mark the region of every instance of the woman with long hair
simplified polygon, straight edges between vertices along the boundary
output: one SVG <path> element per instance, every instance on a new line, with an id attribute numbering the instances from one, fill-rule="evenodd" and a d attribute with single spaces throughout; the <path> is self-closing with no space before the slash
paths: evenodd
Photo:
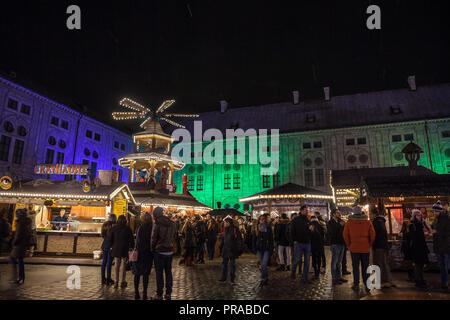
<path id="1" fill-rule="evenodd" d="M 143 213 L 142 218 L 142 223 L 139 227 L 136 233 L 136 249 L 138 254 L 137 261 L 133 264 L 132 268 L 134 275 L 135 299 L 138 300 L 140 299 L 139 288 L 139 283 L 142 275 L 143 281 L 143 288 L 142 299 L 147 301 L 147 292 L 149 280 L 149 276 L 153 265 L 153 254 L 150 246 L 152 231 L 153 224 L 151 215 L 148 213 Z"/>
<path id="2" fill-rule="evenodd" d="M 256 248 L 259 260 L 261 267 L 261 286 L 268 284 L 268 276 L 267 267 L 269 260 L 274 248 L 273 235 L 271 225 L 268 221 L 268 215 L 261 215 L 258 220 L 258 225 L 256 231 Z"/>
<path id="3" fill-rule="evenodd" d="M 116 279 L 114 287 L 118 289 L 120 277 L 120 273 L 122 276 L 121 288 L 125 288 L 127 286 L 126 277 L 126 263 L 130 249 L 134 247 L 134 240 L 132 232 L 130 228 L 127 224 L 127 220 L 123 214 L 118 217 L 117 223 L 111 230 L 111 234 L 110 238 L 112 250 L 112 256 L 114 257 L 115 269 L 115 277 Z"/>

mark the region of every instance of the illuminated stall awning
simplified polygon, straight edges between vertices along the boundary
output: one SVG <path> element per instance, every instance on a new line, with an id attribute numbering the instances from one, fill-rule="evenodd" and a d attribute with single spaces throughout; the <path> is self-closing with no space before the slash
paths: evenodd
<path id="1" fill-rule="evenodd" d="M 310 188 L 292 183 L 287 183 L 287 184 L 249 196 L 248 197 L 240 198 L 239 201 L 243 203 L 253 202 L 258 200 L 279 199 L 309 199 L 332 200 L 333 196 L 321 191 Z"/>
<path id="2" fill-rule="evenodd" d="M 144 195 L 135 195 L 136 204 L 145 207 L 154 207 L 158 206 L 163 207 L 172 207 L 178 210 L 188 209 L 191 210 L 200 210 L 207 211 L 211 210 L 211 208 L 196 200 L 196 198 L 188 194 L 172 194 L 166 195 L 157 192 L 153 192 Z"/>
<path id="3" fill-rule="evenodd" d="M 17 203 L 42 204 L 46 200 L 54 200 L 56 204 L 92 206 L 105 206 L 107 201 L 113 200 L 116 196 L 120 194 L 132 204 L 135 204 L 135 200 L 128 187 L 125 183 L 116 183 L 109 185 L 101 185 L 94 187 L 88 192 L 83 191 L 82 185 L 82 181 L 73 180 L 71 181 L 56 181 L 41 179 L 35 180 L 15 186 L 8 190 L 0 190 L 0 203 Z"/>

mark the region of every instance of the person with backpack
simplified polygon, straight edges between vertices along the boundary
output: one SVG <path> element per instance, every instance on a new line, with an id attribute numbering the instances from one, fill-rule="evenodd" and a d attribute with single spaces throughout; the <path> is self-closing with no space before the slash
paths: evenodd
<path id="1" fill-rule="evenodd" d="M 274 228 L 274 239 L 278 246 L 278 253 L 280 265 L 277 271 L 290 271 L 290 266 L 291 262 L 289 242 L 288 233 L 288 228 L 290 221 L 287 217 L 286 213 L 281 214 L 281 218 Z"/>
<path id="2" fill-rule="evenodd" d="M 112 228 L 115 224 L 117 219 L 115 214 L 110 214 L 108 220 L 103 223 L 101 231 L 101 235 L 103 239 L 102 246 L 101 245 L 102 251 L 102 259 L 103 257 L 101 268 L 101 273 L 102 285 L 113 285 L 114 283 L 111 277 L 112 262 L 113 260 L 111 251 L 111 247 L 110 233 Z M 106 272 L 106 277 L 105 275 Z"/>
<path id="3" fill-rule="evenodd" d="M 142 216 L 142 223 L 139 227 L 136 233 L 136 244 L 135 248 L 137 252 L 137 261 L 132 263 L 132 270 L 134 274 L 135 301 L 140 299 L 139 286 L 141 275 L 143 280 L 142 300 L 148 300 L 147 293 L 149 278 L 153 264 L 154 257 L 150 246 L 151 242 L 152 228 L 153 227 L 151 214 L 145 212 Z"/>
<path id="4" fill-rule="evenodd" d="M 20 209 L 16 211 L 15 231 L 14 236 L 12 242 L 12 250 L 10 254 L 10 259 L 12 264 L 13 270 L 13 280 L 18 284 L 23 284 L 25 279 L 24 261 L 23 260 L 25 256 L 26 252 L 29 248 L 31 244 L 32 238 L 32 223 L 30 218 L 28 217 L 26 209 Z M 18 278 L 17 275 L 17 265 L 18 267 Z"/>
<path id="5" fill-rule="evenodd" d="M 259 217 L 258 222 L 259 222 L 257 230 L 257 242 L 256 247 L 259 260 L 261 267 L 261 279 L 260 286 L 267 285 L 268 283 L 268 278 L 267 267 L 269 260 L 274 248 L 274 245 L 272 229 L 268 221 L 268 215 L 263 214 Z"/>
<path id="6" fill-rule="evenodd" d="M 120 215 L 117 220 L 117 224 L 111 229 L 110 236 L 112 251 L 112 256 L 114 257 L 115 269 L 115 275 L 116 279 L 114 287 L 117 289 L 119 285 L 120 275 L 122 275 L 121 289 L 127 287 L 126 276 L 126 265 L 130 250 L 134 247 L 134 239 L 133 234 L 130 228 L 127 224 L 127 220 L 124 215 Z"/>
<path id="7" fill-rule="evenodd" d="M 223 259 L 222 264 L 222 275 L 219 281 L 224 283 L 227 279 L 228 271 L 228 264 L 230 267 L 230 274 L 231 282 L 234 283 L 235 277 L 235 261 L 242 253 L 242 237 L 238 228 L 234 225 L 232 217 L 229 216 L 224 219 L 224 227 L 223 236 L 220 243 L 221 253 Z"/>

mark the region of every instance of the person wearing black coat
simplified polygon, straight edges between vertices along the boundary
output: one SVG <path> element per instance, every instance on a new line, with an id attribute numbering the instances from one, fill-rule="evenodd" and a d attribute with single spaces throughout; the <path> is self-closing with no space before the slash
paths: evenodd
<path id="1" fill-rule="evenodd" d="M 207 233 L 207 244 L 208 256 L 209 260 L 213 260 L 214 258 L 215 248 L 217 240 L 218 230 L 218 226 L 216 220 L 209 215 L 208 214 Z"/>
<path id="2" fill-rule="evenodd" d="M 115 288 L 118 288 L 119 284 L 119 280 L 120 272 L 121 270 L 122 278 L 121 287 L 124 288 L 127 286 L 126 277 L 126 263 L 130 249 L 134 247 L 134 238 L 131 230 L 124 215 L 118 217 L 117 223 L 111 230 L 110 234 L 111 234 L 110 238 L 112 249 L 112 256 L 114 257 L 115 269 Z"/>
<path id="3" fill-rule="evenodd" d="M 311 220 L 312 231 L 311 232 L 311 250 L 312 262 L 315 275 L 315 279 L 319 278 L 321 266 L 322 258 L 322 252 L 324 249 L 324 233 L 323 226 L 321 225 L 316 217 L 312 217 Z"/>
<path id="4" fill-rule="evenodd" d="M 3 252 L 9 251 L 9 247 L 11 230 L 11 226 L 7 219 L 6 220 L 7 213 L 6 209 L 5 209 L 0 212 L 0 256 L 1 256 Z"/>
<path id="5" fill-rule="evenodd" d="M 270 224 L 268 221 L 268 216 L 264 214 L 260 216 L 258 220 L 257 233 L 257 238 L 256 247 L 259 260 L 261 267 L 261 281 L 260 286 L 267 285 L 268 281 L 268 276 L 267 267 L 269 260 L 274 248 L 274 245 L 272 229 Z"/>
<path id="6" fill-rule="evenodd" d="M 238 228 L 234 225 L 232 217 L 227 217 L 224 221 L 224 229 L 223 234 L 220 245 L 221 253 L 223 259 L 222 264 L 222 276 L 219 281 L 221 282 L 225 282 L 227 278 L 228 270 L 228 264 L 230 264 L 230 274 L 231 282 L 234 283 L 235 277 L 235 260 L 242 254 L 243 242 L 242 236 Z"/>
<path id="7" fill-rule="evenodd" d="M 294 252 L 295 258 L 294 262 L 292 266 L 291 274 L 291 278 L 295 278 L 295 273 L 298 265 L 302 266 L 301 265 L 302 256 L 304 255 L 304 260 L 302 280 L 304 283 L 308 282 L 308 276 L 310 263 L 311 247 L 311 234 L 310 223 L 308 219 L 308 209 L 306 205 L 301 206 L 300 214 L 292 221 L 291 230 L 292 238 L 294 242 Z"/>
<path id="8" fill-rule="evenodd" d="M 392 278 L 388 261 L 389 246 L 388 241 L 388 235 L 386 227 L 386 220 L 383 212 L 375 209 L 371 213 L 372 222 L 375 232 L 375 238 L 374 242 L 372 246 L 372 250 L 373 264 L 379 266 L 381 273 L 381 287 L 384 288 L 395 287 L 396 285 L 392 282 Z"/>
<path id="9" fill-rule="evenodd" d="M 151 242 L 152 228 L 152 216 L 148 213 L 144 213 L 142 216 L 142 224 L 138 229 L 136 233 L 136 249 L 138 254 L 137 261 L 133 263 L 132 268 L 134 275 L 135 301 L 140 299 L 139 288 L 140 277 L 142 276 L 143 280 L 143 292 L 142 296 L 143 300 L 147 300 L 147 292 L 149 280 L 149 276 L 153 265 L 153 254 L 150 246 Z"/>
<path id="10" fill-rule="evenodd" d="M 110 285 L 115 284 L 111 277 L 111 273 L 113 257 L 112 258 L 111 247 L 110 233 L 112 228 L 115 224 L 117 219 L 115 214 L 110 214 L 108 221 L 104 222 L 102 226 L 101 233 L 102 238 L 103 236 L 102 249 L 102 259 L 103 257 L 101 268 L 101 273 L 102 285 Z M 106 277 L 105 275 L 106 272 Z"/>
<path id="11" fill-rule="evenodd" d="M 425 238 L 424 229 L 426 225 L 423 220 L 422 214 L 418 209 L 413 209 L 413 216 L 409 228 L 410 236 L 408 237 L 410 241 L 412 260 L 414 264 L 415 280 L 417 287 L 422 288 L 427 288 L 427 285 L 424 279 L 423 275 L 424 269 L 424 265 L 429 263 L 428 255 L 429 251 Z"/>
<path id="12" fill-rule="evenodd" d="M 280 265 L 277 271 L 283 271 L 285 270 L 290 271 L 290 262 L 291 264 L 290 249 L 289 233 L 288 229 L 290 221 L 285 213 L 283 213 L 280 220 L 275 224 L 274 229 L 274 239 L 278 247 L 278 254 Z"/>
<path id="13" fill-rule="evenodd" d="M 437 256 L 439 261 L 440 266 L 441 278 L 441 286 L 443 290 L 448 290 L 448 274 L 450 267 L 450 218 L 448 212 L 445 211 L 439 201 L 432 208 L 436 218 L 432 226 L 433 240 L 433 246 L 434 252 Z"/>
<path id="14" fill-rule="evenodd" d="M 196 216 L 197 221 L 194 228 L 195 232 L 196 244 L 195 252 L 196 262 L 200 264 L 204 264 L 204 257 L 205 245 L 207 237 L 207 227 L 202 217 Z"/>
<path id="15" fill-rule="evenodd" d="M 32 223 L 31 219 L 27 215 L 26 209 L 20 209 L 16 211 L 15 231 L 14 236 L 12 242 L 12 250 L 10 254 L 10 259 L 12 264 L 13 270 L 13 280 L 20 284 L 24 282 L 25 278 L 25 274 L 23 258 L 25 257 L 26 252 L 29 248 L 31 244 L 32 236 L 32 231 L 31 227 Z M 19 274 L 17 278 L 17 264 L 19 268 Z"/>

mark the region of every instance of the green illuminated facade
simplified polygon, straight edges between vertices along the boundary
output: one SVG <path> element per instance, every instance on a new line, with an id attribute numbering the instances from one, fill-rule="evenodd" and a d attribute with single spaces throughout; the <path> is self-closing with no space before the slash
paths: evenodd
<path id="1" fill-rule="evenodd" d="M 279 128 L 280 162 L 278 175 L 261 176 L 259 164 L 217 164 L 212 165 L 200 164 L 187 164 L 184 169 L 175 173 L 175 183 L 180 187 L 182 174 L 188 175 L 190 192 L 201 202 L 211 207 L 217 208 L 216 202 L 222 202 L 222 208 L 228 206 L 243 210 L 243 206 L 238 199 L 290 182 L 331 193 L 330 182 L 330 169 L 340 170 L 344 169 L 401 166 L 408 165 L 400 150 L 411 140 L 420 146 L 424 151 L 418 164 L 441 174 L 450 173 L 450 101 L 450 85 L 435 87 L 433 92 L 419 89 L 416 93 L 404 89 L 401 93 L 412 102 L 399 99 L 400 103 L 395 104 L 384 96 L 386 92 L 377 93 L 377 98 L 386 104 L 385 108 L 377 105 L 377 109 L 369 109 L 373 106 L 367 106 L 366 118 L 360 122 L 367 122 L 374 118 L 377 124 L 351 125 L 341 125 L 341 119 L 332 119 L 325 123 L 320 123 L 327 111 L 320 112 L 320 108 L 327 109 L 329 105 L 321 104 L 316 113 L 316 127 L 324 126 L 314 131 L 314 123 L 299 122 L 296 131 L 275 122 L 269 122 L 265 128 Z M 203 130 L 215 127 L 211 120 L 222 117 L 224 122 L 234 118 L 239 121 L 247 115 L 228 115 L 217 112 L 214 117 L 210 114 L 200 118 L 203 122 Z M 358 117 L 357 113 L 347 112 L 341 116 L 356 122 L 352 117 Z M 360 96 L 354 95 L 345 97 L 347 105 Z M 271 115 L 253 113 L 253 117 L 259 117 L 261 123 L 265 117 Z M 408 117 L 416 119 L 409 121 L 394 121 Z M 251 128 L 250 124 L 239 126 L 244 130 Z M 248 163 L 248 139 L 247 139 L 246 158 Z M 427 104 L 436 105 L 435 112 Z M 390 93 L 391 100 L 395 100 L 395 95 Z M 307 108 L 302 106 L 289 106 L 295 108 Z M 354 108 L 362 108 L 357 102 Z M 386 111 L 386 116 L 377 114 Z M 405 102 L 418 104 L 409 106 Z M 233 110 L 236 114 L 240 109 L 232 109 Z M 416 114 L 407 110 L 416 110 Z M 204 148 L 209 143 L 202 143 Z M 283 118 L 283 112 L 278 116 Z M 336 104 L 342 103 L 337 99 Z M 417 121 L 418 113 L 421 118 Z"/>

